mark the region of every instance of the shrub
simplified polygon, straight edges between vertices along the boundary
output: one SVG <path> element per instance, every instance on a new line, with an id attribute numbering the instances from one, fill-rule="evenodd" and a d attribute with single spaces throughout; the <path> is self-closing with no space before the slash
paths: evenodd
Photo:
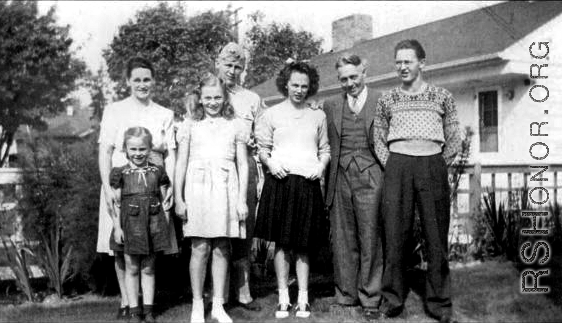
<path id="1" fill-rule="evenodd" d="M 55 244 L 66 253 L 72 245 L 73 251 L 69 261 L 69 270 L 75 274 L 72 287 L 78 289 L 88 288 L 92 286 L 90 274 L 90 269 L 95 258 L 100 181 L 97 163 L 97 147 L 94 138 L 70 144 L 65 144 L 46 139 L 36 139 L 34 143 L 29 144 L 23 153 L 24 182 L 22 186 L 23 196 L 20 202 L 24 234 L 27 239 L 41 241 L 43 237 L 50 237 L 53 232 L 59 231 L 59 237 Z M 51 284 L 60 285 L 56 281 Z"/>
<path id="2" fill-rule="evenodd" d="M 521 228 L 530 226 L 529 221 L 531 219 L 521 217 L 521 211 L 531 209 L 528 200 L 528 189 L 524 187 L 511 193 L 507 202 L 497 202 L 495 192 L 488 192 L 483 196 L 484 204 L 483 217 L 487 226 L 487 231 L 486 242 L 488 245 L 489 254 L 493 256 L 504 256 L 509 260 L 517 262 L 520 261 L 519 256 L 519 249 L 521 242 Z"/>
<path id="3" fill-rule="evenodd" d="M 7 262 L 15 277 L 16 286 L 23 292 L 28 301 L 34 301 L 34 294 L 31 282 L 30 270 L 26 255 L 33 256 L 33 253 L 29 247 L 24 244 L 17 246 L 12 240 L 8 239 L 9 243 L 8 245 L 3 237 L 2 242 L 6 256 Z"/>
<path id="4" fill-rule="evenodd" d="M 68 245 L 64 251 L 61 239 L 61 227 L 58 223 L 51 231 L 50 236 L 42 236 L 42 243 L 36 252 L 39 263 L 45 275 L 48 279 L 50 287 L 54 289 L 58 297 L 62 299 L 63 293 L 63 284 L 73 276 L 73 272 L 71 270 L 72 245 Z"/>
<path id="5" fill-rule="evenodd" d="M 450 167 L 450 172 L 449 181 L 451 189 L 451 201 L 453 201 L 456 197 L 460 180 L 462 176 L 465 172 L 466 168 L 470 155 L 471 143 L 474 132 L 471 127 L 467 126 L 465 129 L 465 136 L 461 143 L 461 149 L 457 157 L 453 163 Z"/>

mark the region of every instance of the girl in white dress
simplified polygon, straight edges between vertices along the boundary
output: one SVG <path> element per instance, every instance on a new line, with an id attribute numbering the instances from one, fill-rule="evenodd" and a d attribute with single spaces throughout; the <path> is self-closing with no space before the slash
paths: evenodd
<path id="1" fill-rule="evenodd" d="M 176 214 L 184 219 L 183 233 L 185 237 L 191 237 L 192 248 L 190 271 L 193 299 L 191 322 L 204 322 L 203 290 L 208 256 L 212 253 L 213 302 L 211 314 L 212 318 L 221 322 L 233 322 L 223 308 L 226 279 L 230 248 L 229 238 L 245 238 L 245 227 L 244 222 L 247 216 L 246 192 L 248 177 L 248 171 L 246 145 L 248 135 L 241 120 L 235 118 L 233 109 L 228 100 L 228 95 L 223 81 L 209 73 L 202 80 L 190 99 L 189 116 L 178 130 L 178 160 L 175 173 L 175 181 Z"/>

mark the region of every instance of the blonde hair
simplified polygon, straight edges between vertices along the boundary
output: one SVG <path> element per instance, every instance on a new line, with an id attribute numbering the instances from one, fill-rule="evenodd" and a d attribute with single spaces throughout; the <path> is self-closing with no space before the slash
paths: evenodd
<path id="1" fill-rule="evenodd" d="M 188 114 L 191 118 L 193 120 L 199 121 L 205 119 L 205 111 L 202 104 L 200 103 L 201 95 L 201 88 L 209 86 L 209 87 L 216 86 L 221 89 L 223 95 L 224 101 L 220 114 L 224 119 L 230 120 L 235 117 L 235 113 L 230 101 L 229 95 L 227 91 L 226 85 L 222 79 L 211 73 L 206 73 L 201 79 L 197 86 L 187 98 L 187 108 Z"/>
<path id="2" fill-rule="evenodd" d="M 142 138 L 145 143 L 147 144 L 150 149 L 152 149 L 152 135 L 148 129 L 144 127 L 132 127 L 127 129 L 124 133 L 123 147 L 122 148 L 125 153 L 126 151 L 126 145 L 127 141 L 131 138 Z"/>

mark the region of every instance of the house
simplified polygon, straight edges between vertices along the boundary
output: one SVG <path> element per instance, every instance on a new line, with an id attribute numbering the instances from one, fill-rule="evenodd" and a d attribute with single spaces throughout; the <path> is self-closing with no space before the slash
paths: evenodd
<path id="1" fill-rule="evenodd" d="M 371 91 L 383 92 L 400 84 L 394 69 L 394 45 L 402 39 L 418 39 L 425 48 L 427 55 L 424 77 L 427 81 L 445 88 L 452 92 L 456 100 L 460 121 L 463 127 L 470 126 L 474 132 L 471 161 L 489 165 L 529 163 L 529 146 L 538 140 L 529 136 L 529 123 L 534 121 L 549 122 L 548 130 L 550 142 L 549 161 L 562 163 L 562 148 L 554 143 L 554 138 L 562 138 L 562 128 L 553 126 L 562 122 L 562 114 L 559 107 L 562 100 L 562 32 L 562 2 L 506 2 L 372 39 L 357 42 L 352 47 L 319 55 L 310 60 L 317 67 L 322 80 L 316 100 L 340 100 L 341 92 L 334 65 L 337 58 L 344 52 L 356 53 L 369 61 L 366 83 Z M 353 20 L 346 24 L 336 21 L 333 26 L 345 29 L 333 31 L 334 49 L 340 48 L 341 33 L 354 39 L 353 33 L 364 33 L 360 26 L 370 25 L 364 23 L 365 15 L 356 15 L 339 20 Z M 253 88 L 270 106 L 282 99 L 277 91 L 273 79 Z M 531 101 L 529 97 L 529 89 L 536 84 L 545 84 L 549 90 L 549 99 L 540 105 Z M 537 60 L 529 55 L 529 46 L 534 42 L 549 42 L 550 52 L 549 59 Z M 542 75 L 548 75 L 548 79 L 542 80 L 530 79 L 530 64 L 549 64 L 541 70 Z M 541 95 L 537 88 L 535 96 Z M 543 110 L 550 110 L 546 116 Z"/>
<path id="2" fill-rule="evenodd" d="M 489 187 L 504 194 L 529 183 L 529 173 L 537 173 L 528 165 L 548 165 L 550 170 L 544 174 L 550 180 L 536 184 L 554 190 L 550 200 L 562 201 L 562 195 L 558 193 L 562 180 L 562 96 L 562 2 L 505 2 L 372 39 L 364 40 L 370 26 L 364 14 L 343 18 L 333 23 L 333 51 L 312 58 L 311 63 L 317 67 L 321 78 L 320 89 L 314 99 L 341 102 L 341 91 L 335 68 L 336 59 L 345 52 L 355 53 L 368 60 L 368 66 L 366 83 L 370 91 L 384 92 L 400 84 L 394 68 L 394 46 L 402 39 L 418 39 L 424 47 L 427 55 L 424 78 L 429 82 L 447 89 L 455 96 L 461 128 L 470 127 L 473 131 L 468 173 L 461 182 L 459 193 L 459 213 L 468 214 L 480 201 L 480 193 Z M 272 79 L 253 88 L 269 106 L 282 100 L 274 85 L 276 80 Z M 531 145 L 543 141 L 548 147 L 548 158 L 534 160 L 530 155 Z M 549 56 L 539 60 L 530 55 L 530 46 L 535 42 L 534 53 L 538 56 L 538 42 L 549 42 Z M 531 122 L 549 122 L 542 128 L 549 136 L 529 136 Z M 536 85 L 548 87 L 549 98 L 543 103 L 532 102 L 530 90 L 536 99 L 545 98 L 546 90 Z M 547 152 L 543 144 L 533 148 L 535 156 L 543 157 Z M 545 64 L 540 73 L 548 79 L 530 78 L 530 70 L 537 76 L 539 66 Z M 353 39 L 350 43 L 342 44 L 341 38 Z"/>

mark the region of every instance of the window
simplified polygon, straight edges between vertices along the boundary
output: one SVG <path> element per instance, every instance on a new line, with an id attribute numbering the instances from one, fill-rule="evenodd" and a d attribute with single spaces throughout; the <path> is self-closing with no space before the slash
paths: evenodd
<path id="1" fill-rule="evenodd" d="M 479 116 L 479 126 L 480 148 L 480 152 L 498 152 L 498 91 L 486 91 L 484 92 L 479 92 L 478 96 Z"/>

